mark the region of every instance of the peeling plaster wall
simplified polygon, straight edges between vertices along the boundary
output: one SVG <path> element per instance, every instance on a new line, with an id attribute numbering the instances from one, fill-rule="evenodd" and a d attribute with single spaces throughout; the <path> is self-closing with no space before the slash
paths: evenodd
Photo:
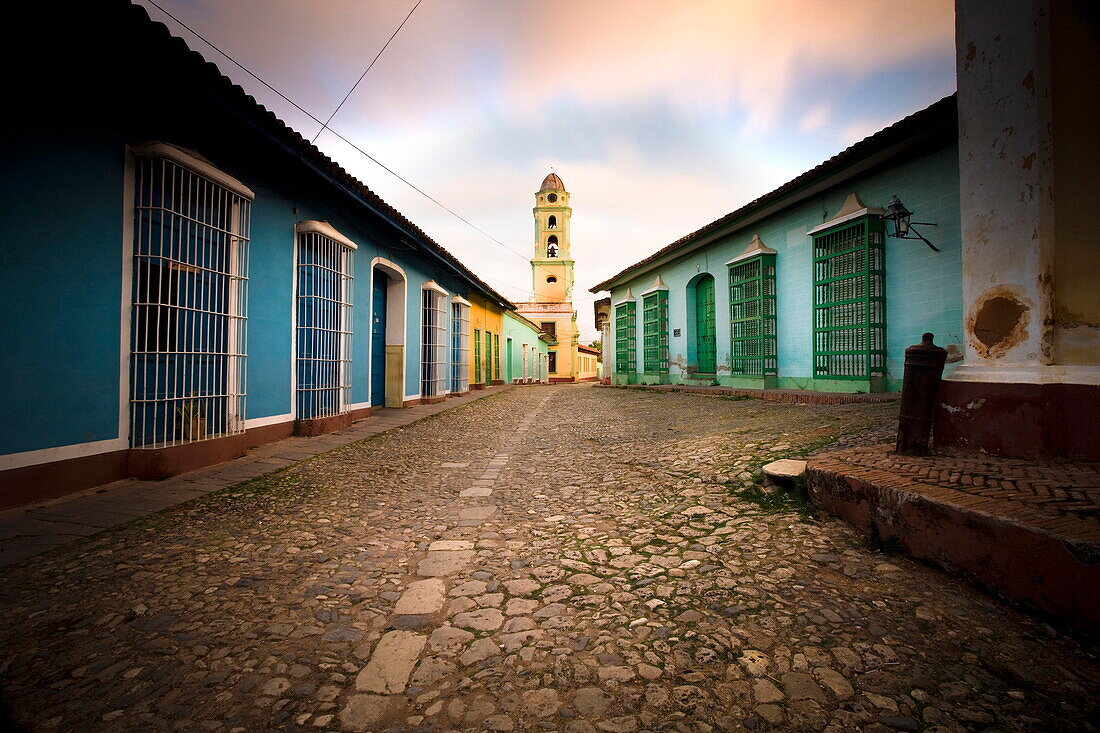
<path id="1" fill-rule="evenodd" d="M 963 297 L 967 340 L 966 361 L 1048 364 L 1054 359 L 1048 323 L 1051 307 L 1048 285 L 1040 281 L 1039 273 L 1050 273 L 1053 264 L 1052 177 L 1048 75 L 1043 61 L 1049 57 L 1049 25 L 1036 34 L 1035 18 L 1046 19 L 1045 0 L 1017 0 L 1009 4 L 984 0 L 958 0 L 957 29 L 960 140 L 959 144 L 963 254 Z M 1010 311 L 1029 323 L 1018 327 L 1004 318 Z"/>

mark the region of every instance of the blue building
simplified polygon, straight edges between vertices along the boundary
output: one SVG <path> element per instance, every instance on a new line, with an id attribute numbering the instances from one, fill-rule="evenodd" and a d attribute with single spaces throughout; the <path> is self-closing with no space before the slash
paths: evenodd
<path id="1" fill-rule="evenodd" d="M 667 246 L 591 289 L 595 293 L 610 291 L 611 299 L 604 350 L 605 367 L 615 384 L 677 384 L 756 389 L 795 389 L 834 392 L 875 392 L 900 390 L 905 348 L 930 330 L 955 359 L 962 349 L 962 285 L 958 145 L 955 97 L 948 97 L 862 141 L 775 190 Z M 894 195 L 916 214 L 913 221 L 935 222 L 936 226 L 920 228 L 939 252 L 917 239 L 899 239 L 883 216 Z"/>
<path id="2" fill-rule="evenodd" d="M 70 5 L 48 22 L 54 51 L 13 81 L 13 94 L 30 113 L 7 117 L 3 171 L 4 347 L 0 352 L 4 415 L 0 429 L 0 506 L 10 506 L 129 476 L 154 478 L 225 460 L 255 445 L 293 434 L 316 434 L 344 426 L 378 406 L 401 407 L 469 390 L 469 295 L 511 311 L 514 307 L 428 236 L 260 105 L 136 6 L 113 2 Z"/>

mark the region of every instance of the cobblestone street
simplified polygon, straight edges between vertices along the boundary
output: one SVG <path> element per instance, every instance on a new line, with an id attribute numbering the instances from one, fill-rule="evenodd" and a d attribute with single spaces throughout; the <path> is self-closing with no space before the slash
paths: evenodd
<path id="1" fill-rule="evenodd" d="M 876 547 L 845 524 L 758 489 L 752 472 L 771 459 L 891 439 L 897 404 L 808 405 L 584 386 L 518 387 L 351 445 L 28 560 L 3 572 L 0 670 L 10 719 L 30 730 L 553 730 L 626 732 L 650 730 L 957 731 L 1096 731 L 1099 669 L 1093 650 L 944 574 Z M 550 420 L 551 408 L 573 420 Z"/>

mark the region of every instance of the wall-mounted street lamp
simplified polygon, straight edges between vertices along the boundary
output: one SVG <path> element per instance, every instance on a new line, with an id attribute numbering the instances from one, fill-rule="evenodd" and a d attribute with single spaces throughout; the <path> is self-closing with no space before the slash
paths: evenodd
<path id="1" fill-rule="evenodd" d="M 903 239 L 918 239 L 937 252 L 941 251 L 930 242 L 913 227 L 917 224 L 924 226 L 936 226 L 936 223 L 918 222 L 911 222 L 912 213 L 904 205 L 895 194 L 881 218 L 894 222 L 894 232 L 891 236 Z"/>

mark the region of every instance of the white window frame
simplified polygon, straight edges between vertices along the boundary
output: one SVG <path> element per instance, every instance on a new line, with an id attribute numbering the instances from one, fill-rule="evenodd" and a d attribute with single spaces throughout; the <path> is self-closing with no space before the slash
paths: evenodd
<path id="1" fill-rule="evenodd" d="M 448 372 L 447 349 L 448 315 L 446 308 L 447 291 L 430 280 L 422 285 L 421 308 L 421 369 L 420 392 L 422 398 L 434 398 L 444 396 L 446 392 Z"/>
<path id="2" fill-rule="evenodd" d="M 358 246 L 325 221 L 299 221 L 295 228 L 295 397 L 294 412 L 296 419 L 319 419 L 347 413 L 350 401 L 351 325 L 353 270 L 353 253 Z M 331 294 L 319 291 L 325 277 L 333 278 Z"/>
<path id="3" fill-rule="evenodd" d="M 470 375 L 471 341 L 471 312 L 472 304 L 460 296 L 455 295 L 451 300 L 451 393 L 463 393 L 469 391 Z"/>
<path id="4" fill-rule="evenodd" d="M 238 434 L 245 430 L 248 255 L 251 203 L 256 196 L 249 188 L 194 153 L 164 142 L 149 142 L 130 148 L 134 163 L 134 209 L 130 282 L 129 446 L 136 448 L 158 448 Z"/>

